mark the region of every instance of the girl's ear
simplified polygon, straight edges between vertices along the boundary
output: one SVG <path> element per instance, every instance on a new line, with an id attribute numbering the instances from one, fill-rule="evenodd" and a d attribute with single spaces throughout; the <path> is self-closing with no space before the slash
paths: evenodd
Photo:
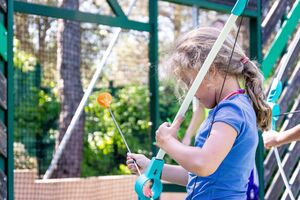
<path id="1" fill-rule="evenodd" d="M 215 78 L 219 75 L 217 71 L 215 63 L 214 65 L 213 63 L 209 70 L 208 75 L 209 77 L 214 78 Z"/>
<path id="2" fill-rule="evenodd" d="M 223 76 L 221 76 L 217 69 L 216 65 L 213 64 L 210 68 L 204 80 L 206 84 L 209 88 L 213 89 L 217 87 L 218 87 L 219 84 L 222 83 L 223 79 L 224 79 Z"/>
<path id="3" fill-rule="evenodd" d="M 210 67 L 210 68 L 207 74 L 204 79 L 207 83 L 215 83 L 215 82 L 217 79 L 218 73 L 214 64 Z"/>

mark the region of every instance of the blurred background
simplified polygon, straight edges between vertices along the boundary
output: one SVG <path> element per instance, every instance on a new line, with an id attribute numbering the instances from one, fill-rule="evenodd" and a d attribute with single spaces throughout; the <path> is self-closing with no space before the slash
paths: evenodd
<path id="1" fill-rule="evenodd" d="M 59 178 L 59 182 L 41 180 L 49 166 L 57 147 L 62 139 L 76 109 L 117 28 L 93 23 L 86 23 L 18 12 L 14 12 L 13 64 L 14 68 L 14 145 L 15 199 L 136 199 L 133 189 L 135 176 L 122 176 L 131 174 L 126 166 L 126 148 L 107 110 L 101 109 L 96 101 L 98 94 L 105 91 L 114 95 L 111 107 L 132 151 L 152 157 L 153 143 L 151 133 L 150 106 L 150 69 L 158 70 L 159 114 L 158 124 L 175 117 L 180 105 L 180 96 L 175 96 L 175 82 L 164 66 L 175 41 L 183 34 L 197 27 L 212 26 L 221 29 L 230 15 L 218 12 L 158 0 L 158 34 L 159 58 L 158 67 L 150 65 L 148 48 L 150 36 L 148 32 L 129 30 L 123 30 L 108 60 L 81 116 L 51 178 Z M 261 21 L 274 19 L 268 29 L 263 29 L 263 35 L 258 44 L 262 51 L 262 56 L 266 55 L 270 47 L 295 1 L 263 0 L 261 11 Z M 106 0 L 19 0 L 19 2 L 77 10 L 88 13 L 115 16 Z M 248 55 L 261 62 L 262 58 L 254 55 L 250 47 L 251 30 L 249 26 L 254 26 L 249 18 L 244 18 L 238 41 Z M 128 19 L 146 23 L 149 22 L 148 1 L 138 0 Z M 265 178 L 265 186 L 266 192 L 276 177 L 276 167 L 274 157 L 270 164 L 264 163 L 271 172 Z M 286 109 L 290 110 L 298 101 L 299 87 L 296 87 L 287 101 L 283 101 Z M 182 139 L 192 114 L 190 108 L 179 134 Z M 162 199 L 184 199 L 184 193 L 175 193 L 162 195 Z M 299 76 L 297 63 L 292 63 L 286 75 L 286 80 L 295 73 Z M 130 4 L 130 0 L 121 0 L 117 1 L 125 12 Z M 267 87 L 276 71 L 275 67 L 270 73 L 265 83 Z M 256 1 L 251 1 L 249 10 L 256 10 Z M 166 156 L 166 163 L 176 163 L 171 159 Z M 287 118 L 282 117 L 279 123 L 280 127 Z M 299 47 L 294 60 L 299 60 Z M 281 186 L 279 196 L 283 196 L 284 190 Z M 297 161 L 291 168 L 298 169 Z M 237 27 L 230 33 L 235 36 Z M 268 158 L 268 152 L 264 151 L 264 157 Z M 224 6 L 229 3 L 225 1 L 220 1 Z M 293 124 L 298 123 L 298 118 L 294 119 Z M 275 16 L 268 16 L 271 11 Z M 105 175 L 111 178 L 100 177 Z M 283 152 L 287 152 L 287 146 Z M 172 191 L 178 191 L 175 187 Z"/>

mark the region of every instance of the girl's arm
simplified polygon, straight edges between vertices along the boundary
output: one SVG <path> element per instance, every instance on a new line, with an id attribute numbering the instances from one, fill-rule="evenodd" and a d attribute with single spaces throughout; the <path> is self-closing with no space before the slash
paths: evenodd
<path id="1" fill-rule="evenodd" d="M 231 149 L 237 136 L 237 132 L 234 128 L 227 124 L 222 122 L 217 122 L 213 124 L 211 133 L 209 137 L 202 148 L 196 147 L 187 146 L 179 142 L 175 137 L 178 129 L 181 123 L 182 119 L 180 119 L 170 127 L 167 123 L 161 125 L 157 132 L 156 139 L 156 144 L 163 149 L 179 164 L 185 169 L 200 176 L 206 176 L 210 175 L 215 172 L 221 163 L 225 158 Z"/>
<path id="2" fill-rule="evenodd" d="M 300 124 L 288 130 L 279 133 L 275 131 L 270 131 L 263 134 L 263 136 L 264 144 L 266 148 L 270 148 L 273 146 L 282 146 L 280 145 L 291 143 L 291 142 L 300 140 Z"/>
<path id="3" fill-rule="evenodd" d="M 169 182 L 179 185 L 186 186 L 188 182 L 188 172 L 182 167 L 177 165 L 173 165 L 165 164 L 163 170 L 162 175 L 162 179 Z"/>
<path id="4" fill-rule="evenodd" d="M 194 97 L 193 102 L 193 113 L 191 121 L 186 132 L 184 137 L 182 141 L 182 143 L 186 145 L 190 145 L 191 141 L 191 139 L 196 133 L 199 127 L 205 118 L 204 108 L 202 104 L 201 105 L 198 99 Z"/>

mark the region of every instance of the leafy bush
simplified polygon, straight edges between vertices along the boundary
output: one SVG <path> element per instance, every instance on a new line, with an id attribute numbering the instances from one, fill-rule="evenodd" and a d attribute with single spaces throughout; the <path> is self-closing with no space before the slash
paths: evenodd
<path id="1" fill-rule="evenodd" d="M 99 94 L 95 94 L 90 97 L 89 102 L 85 109 L 86 115 L 84 146 L 84 153 L 82 165 L 82 176 L 89 176 L 113 174 L 129 173 L 128 169 L 124 166 L 126 159 L 126 148 L 112 120 L 108 111 L 100 108 L 96 101 L 97 95 Z M 148 90 L 146 86 L 131 85 L 119 90 L 114 98 L 111 108 L 119 125 L 125 136 L 127 142 L 133 152 L 146 153 L 144 154 L 149 155 L 151 150 L 149 126 L 149 99 Z"/>
<path id="2" fill-rule="evenodd" d="M 39 170 L 39 174 L 43 174 L 47 168 L 51 160 L 55 142 L 55 138 L 53 133 L 57 128 L 57 122 L 59 111 L 59 104 L 56 97 L 50 92 L 45 91 L 40 89 L 32 88 L 31 92 L 26 94 L 24 100 L 20 104 L 15 106 L 15 113 L 14 120 L 15 126 L 14 130 L 15 134 L 15 141 L 21 141 L 25 146 L 28 151 L 29 155 L 34 156 L 37 158 Z"/>
<path id="3" fill-rule="evenodd" d="M 15 54 L 14 58 L 15 72 L 14 80 L 15 110 L 14 128 L 15 132 L 15 141 L 23 143 L 24 152 L 26 149 L 28 156 L 32 156 L 37 158 L 39 170 L 39 174 L 43 174 L 47 168 L 51 160 L 55 141 L 55 134 L 58 130 L 57 121 L 59 114 L 60 104 L 57 97 L 53 91 L 55 84 L 46 89 L 41 87 L 41 70 L 37 64 L 37 59 L 32 55 L 20 49 L 19 43 L 16 39 L 14 50 Z M 88 104 L 85 109 L 86 115 L 82 167 L 82 176 L 87 176 L 130 173 L 125 165 L 126 154 L 127 150 L 110 116 L 108 111 L 100 108 L 96 101 L 97 94 L 93 94 L 90 98 Z M 145 154 L 149 157 L 151 156 L 151 139 L 150 130 L 149 89 L 147 85 L 128 85 L 121 89 L 118 89 L 114 98 L 111 108 L 121 128 L 132 151 Z M 160 123 L 167 121 L 168 118 L 173 120 L 179 108 L 180 104 L 174 93 L 174 87 L 173 83 L 164 81 L 160 83 L 159 91 L 160 95 L 159 101 Z M 182 137 L 189 121 L 190 116 L 188 113 L 179 134 Z M 16 161 L 18 164 L 18 157 L 16 157 Z M 171 158 L 167 160 L 171 163 Z"/>
<path id="4" fill-rule="evenodd" d="M 39 170 L 39 174 L 44 173 L 48 166 L 52 157 L 55 142 L 53 133 L 57 128 L 57 122 L 60 105 L 56 96 L 53 92 L 52 88 L 46 88 L 48 89 L 41 88 L 41 69 L 33 55 L 27 53 L 19 49 L 19 43 L 16 39 L 15 43 L 14 54 L 15 52 L 14 61 L 14 65 L 15 69 L 14 74 L 14 104 L 15 108 L 14 121 L 14 135 L 15 141 L 22 143 L 27 151 L 29 156 L 33 156 L 37 158 Z M 15 157 L 15 161 L 18 163 L 18 157 Z"/>
<path id="5" fill-rule="evenodd" d="M 37 169 L 37 162 L 34 158 L 29 156 L 23 144 L 21 143 L 14 143 L 14 168 L 17 169 Z"/>
<path id="6" fill-rule="evenodd" d="M 112 120 L 108 111 L 100 108 L 96 101 L 97 95 L 99 94 L 95 94 L 90 97 L 89 102 L 85 109 L 86 115 L 85 129 L 86 134 L 84 140 L 84 153 L 82 165 L 82 177 L 112 174 L 120 174 L 129 173 L 128 169 L 124 166 L 126 159 L 126 148 Z M 151 156 L 151 139 L 149 123 L 149 94 L 147 86 L 129 85 L 118 91 L 111 105 L 111 109 L 114 114 L 117 121 L 121 128 L 130 147 L 133 152 L 142 153 L 149 157 Z M 161 117 L 161 122 L 165 121 L 169 118 L 173 120 L 179 108 L 180 104 L 174 94 L 173 85 L 170 83 L 164 83 L 160 88 L 160 105 L 159 109 Z M 179 133 L 182 137 L 190 119 L 190 114 L 187 114 L 186 119 Z M 169 157 L 166 161 L 174 163 Z"/>
<path id="7" fill-rule="evenodd" d="M 171 81 L 161 81 L 159 88 L 159 92 L 160 96 L 159 97 L 159 111 L 160 113 L 161 123 L 170 120 L 174 120 L 175 116 L 177 113 L 180 107 L 181 103 L 174 93 L 174 83 Z M 191 119 L 192 113 L 192 109 L 190 105 L 190 108 L 186 114 L 185 117 L 178 134 L 179 138 L 182 139 L 188 126 Z"/>

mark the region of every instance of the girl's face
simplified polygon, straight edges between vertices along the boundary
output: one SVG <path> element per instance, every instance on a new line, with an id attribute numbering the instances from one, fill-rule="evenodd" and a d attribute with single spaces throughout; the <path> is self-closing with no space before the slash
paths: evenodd
<path id="1" fill-rule="evenodd" d="M 200 86 L 196 92 L 195 97 L 197 97 L 202 104 L 207 108 L 211 109 L 212 108 L 216 105 L 216 89 L 214 85 L 206 78 L 202 81 L 202 82 Z"/>
<path id="2" fill-rule="evenodd" d="M 216 86 L 218 86 L 219 82 L 219 77 L 212 73 L 208 73 L 204 79 L 196 92 L 195 97 L 199 99 L 199 100 L 205 107 L 210 109 L 214 107 L 216 104 Z M 197 73 L 194 73 L 193 76 L 193 80 L 195 80 Z"/>

